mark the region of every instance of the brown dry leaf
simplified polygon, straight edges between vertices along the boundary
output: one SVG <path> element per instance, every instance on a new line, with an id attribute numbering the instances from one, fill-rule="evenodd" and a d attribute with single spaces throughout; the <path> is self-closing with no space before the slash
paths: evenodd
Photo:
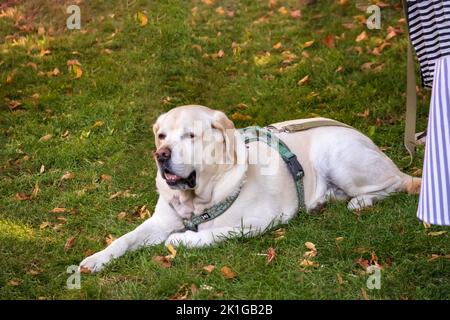
<path id="1" fill-rule="evenodd" d="M 32 68 L 33 70 L 37 70 L 37 64 L 32 62 L 28 62 L 27 65 L 28 66 Z"/>
<path id="2" fill-rule="evenodd" d="M 430 224 L 424 221 L 423 220 L 423 225 L 425 229 L 428 229 L 432 226 Z"/>
<path id="3" fill-rule="evenodd" d="M 206 5 L 210 6 L 214 4 L 215 1 L 213 0 L 202 0 L 202 2 Z"/>
<path id="4" fill-rule="evenodd" d="M 365 112 L 359 113 L 355 114 L 359 117 L 367 118 L 368 117 L 370 112 L 368 108 L 367 108 L 363 111 Z"/>
<path id="5" fill-rule="evenodd" d="M 273 45 L 274 50 L 275 49 L 280 49 L 282 47 L 282 43 L 280 42 L 279 42 Z"/>
<path id="6" fill-rule="evenodd" d="M 40 142 L 44 142 L 48 141 L 52 138 L 52 134 L 47 134 L 43 136 L 39 139 Z"/>
<path id="7" fill-rule="evenodd" d="M 344 239 L 344 237 L 337 237 L 335 240 L 337 243 L 342 242 Z"/>
<path id="8" fill-rule="evenodd" d="M 306 76 L 299 80 L 297 84 L 300 86 L 304 86 L 305 85 L 309 82 L 310 77 L 311 76 L 307 75 Z"/>
<path id="9" fill-rule="evenodd" d="M 15 199 L 19 201 L 23 201 L 32 200 L 32 196 L 21 192 L 22 193 L 17 193 L 16 192 Z"/>
<path id="10" fill-rule="evenodd" d="M 276 255 L 275 249 L 272 247 L 270 247 L 267 251 L 266 257 L 267 263 L 268 264 L 269 264 L 275 259 Z"/>
<path id="11" fill-rule="evenodd" d="M 338 283 L 342 285 L 344 282 L 342 277 L 338 272 L 336 275 Z"/>
<path id="12" fill-rule="evenodd" d="M 366 71 L 371 70 L 373 65 L 375 65 L 375 63 L 373 62 L 368 62 L 364 63 L 362 66 L 361 64 L 361 68 L 360 66 L 361 70 Z"/>
<path id="13" fill-rule="evenodd" d="M 217 57 L 220 58 L 224 57 L 225 54 L 223 50 L 219 50 L 217 54 Z"/>
<path id="14" fill-rule="evenodd" d="M 198 288 L 195 284 L 191 284 L 190 290 L 191 290 L 192 295 L 194 295 L 198 292 Z"/>
<path id="15" fill-rule="evenodd" d="M 51 225 L 50 222 L 46 221 L 42 222 L 39 226 L 39 227 L 41 230 L 46 228 L 50 226 Z"/>
<path id="16" fill-rule="evenodd" d="M 45 172 L 45 165 L 42 164 L 40 168 L 39 173 L 41 174 Z"/>
<path id="17" fill-rule="evenodd" d="M 225 266 L 220 269 L 220 271 L 221 273 L 225 279 L 232 279 L 236 277 L 237 275 L 230 267 L 226 266 Z"/>
<path id="18" fill-rule="evenodd" d="M 157 264 L 164 268 L 170 268 L 172 265 L 172 259 L 169 257 L 171 256 L 154 256 L 153 259 Z"/>
<path id="19" fill-rule="evenodd" d="M 51 54 L 51 51 L 49 50 L 47 50 L 43 48 L 41 48 L 39 55 L 42 57 L 43 56 Z"/>
<path id="20" fill-rule="evenodd" d="M 69 133 L 70 133 L 69 130 L 66 129 L 61 136 L 61 138 L 65 138 L 68 137 Z"/>
<path id="21" fill-rule="evenodd" d="M 283 15 L 287 15 L 289 14 L 289 10 L 285 7 L 283 6 L 279 8 L 278 11 L 278 12 Z"/>
<path id="22" fill-rule="evenodd" d="M 76 78 L 80 78 L 82 76 L 83 72 L 81 68 L 81 65 L 79 61 L 75 59 L 73 59 L 67 61 L 68 71 L 76 75 L 75 76 Z"/>
<path id="23" fill-rule="evenodd" d="M 112 179 L 113 178 L 109 175 L 105 174 L 101 174 L 100 177 L 101 180 L 104 181 L 111 181 Z"/>
<path id="24" fill-rule="evenodd" d="M 431 254 L 431 258 L 427 260 L 430 261 L 428 262 L 434 261 L 440 258 L 441 256 L 437 254 Z"/>
<path id="25" fill-rule="evenodd" d="M 58 68 L 54 68 L 53 70 L 48 72 L 47 75 L 50 76 L 58 76 L 60 74 L 60 70 Z"/>
<path id="26" fill-rule="evenodd" d="M 356 260 L 356 263 L 360 266 L 366 271 L 367 271 L 367 269 L 370 265 L 369 261 L 366 259 L 360 258 Z"/>
<path id="27" fill-rule="evenodd" d="M 62 181 L 65 180 L 70 180 L 74 178 L 75 176 L 75 174 L 70 172 L 65 173 L 63 176 L 62 176 L 60 180 Z"/>
<path id="28" fill-rule="evenodd" d="M 176 249 L 172 246 L 174 245 L 168 244 L 166 247 L 169 252 L 172 259 L 174 259 L 176 257 L 177 253 Z"/>
<path id="29" fill-rule="evenodd" d="M 144 205 L 139 207 L 138 207 L 134 213 L 133 212 L 133 216 L 138 217 L 141 219 L 145 219 L 149 218 L 152 214 L 151 213 L 147 208 L 146 205 Z"/>
<path id="30" fill-rule="evenodd" d="M 16 109 L 22 105 L 23 104 L 19 101 L 15 100 L 10 100 L 6 103 L 8 104 L 8 108 L 12 111 Z"/>
<path id="31" fill-rule="evenodd" d="M 75 240 L 76 238 L 76 236 L 72 236 L 70 237 L 69 237 L 64 246 L 64 251 L 66 252 L 72 248 Z"/>
<path id="32" fill-rule="evenodd" d="M 204 266 L 202 269 L 206 271 L 208 273 L 212 273 L 214 271 L 215 267 L 215 265 L 206 265 L 208 266 Z"/>
<path id="33" fill-rule="evenodd" d="M 135 20 L 138 22 L 140 26 L 144 26 L 148 24 L 148 18 L 143 12 L 139 11 L 135 14 Z"/>
<path id="34" fill-rule="evenodd" d="M 299 19 L 301 16 L 301 11 L 297 9 L 297 10 L 290 11 L 292 12 L 290 13 L 291 17 L 295 19 Z"/>
<path id="35" fill-rule="evenodd" d="M 234 112 L 236 113 L 233 113 L 231 117 L 233 120 L 248 121 L 252 120 L 252 117 L 248 115 L 244 115 L 238 112 Z"/>
<path id="36" fill-rule="evenodd" d="M 339 73 L 343 71 L 344 70 L 343 66 L 339 66 L 335 71 L 337 73 Z"/>
<path id="37" fill-rule="evenodd" d="M 35 276 L 41 273 L 42 273 L 43 270 L 39 268 L 33 268 L 35 269 L 30 269 L 27 273 L 33 276 Z"/>
<path id="38" fill-rule="evenodd" d="M 363 288 L 359 289 L 361 290 L 361 294 L 364 299 L 365 300 L 369 300 L 369 298 L 367 293 L 365 289 Z"/>
<path id="39" fill-rule="evenodd" d="M 186 300 L 189 294 L 189 289 L 188 284 L 183 284 L 178 290 L 176 294 L 175 294 L 170 297 L 169 296 L 169 300 Z"/>
<path id="40" fill-rule="evenodd" d="M 53 208 L 50 212 L 51 213 L 63 213 L 67 211 L 67 209 L 62 207 L 57 207 Z"/>
<path id="41" fill-rule="evenodd" d="M 110 199 L 115 199 L 121 197 L 129 197 L 129 191 L 131 190 L 127 190 L 123 191 L 119 191 L 115 193 L 110 196 Z"/>
<path id="42" fill-rule="evenodd" d="M 311 242 L 305 242 L 305 244 L 304 244 L 306 248 L 312 251 L 317 251 L 315 245 Z"/>
<path id="43" fill-rule="evenodd" d="M 111 245 L 111 244 L 116 238 L 110 234 L 108 234 L 105 238 L 105 242 L 107 246 Z"/>
<path id="44" fill-rule="evenodd" d="M 125 219 L 125 218 L 127 214 L 128 213 L 121 211 L 123 212 L 121 212 L 117 214 L 117 219 L 119 220 L 121 220 Z"/>
<path id="45" fill-rule="evenodd" d="M 317 256 L 317 251 L 311 251 L 313 250 L 309 251 L 308 251 L 304 253 L 303 257 L 307 258 L 311 258 Z"/>
<path id="46" fill-rule="evenodd" d="M 300 261 L 300 265 L 304 267 L 312 267 L 316 268 L 320 266 L 320 264 L 307 259 L 304 259 Z"/>
<path id="47" fill-rule="evenodd" d="M 7 76 L 6 81 L 7 84 L 11 83 L 13 80 L 14 73 L 13 75 L 13 73 L 9 73 Z"/>
<path id="48" fill-rule="evenodd" d="M 277 0 L 269 0 L 268 6 L 270 7 L 268 8 L 273 8 L 277 6 Z"/>
<path id="49" fill-rule="evenodd" d="M 431 236 L 439 236 L 444 234 L 448 231 L 437 231 L 435 232 L 429 232 L 428 235 Z"/>
<path id="50" fill-rule="evenodd" d="M 13 280 L 8 281 L 8 285 L 13 286 L 18 286 L 22 283 L 20 282 L 22 281 L 18 280 L 13 279 Z"/>
<path id="51" fill-rule="evenodd" d="M 389 40 L 395 37 L 396 35 L 397 37 L 397 35 L 396 31 L 392 29 L 392 30 L 389 31 L 385 38 L 387 40 Z"/>
<path id="52" fill-rule="evenodd" d="M 322 41 L 328 48 L 334 48 L 335 46 L 334 39 L 336 38 L 332 35 L 329 35 L 325 37 Z"/>
<path id="53" fill-rule="evenodd" d="M 312 40 L 305 42 L 302 47 L 304 48 L 302 49 L 307 48 L 313 45 L 315 41 L 316 40 Z"/>
<path id="54" fill-rule="evenodd" d="M 355 41 L 358 42 L 360 42 L 368 39 L 368 37 L 366 31 L 363 31 L 362 33 L 357 36 Z"/>
<path id="55" fill-rule="evenodd" d="M 348 0 L 337 0 L 337 2 L 340 6 L 344 6 L 348 4 Z"/>

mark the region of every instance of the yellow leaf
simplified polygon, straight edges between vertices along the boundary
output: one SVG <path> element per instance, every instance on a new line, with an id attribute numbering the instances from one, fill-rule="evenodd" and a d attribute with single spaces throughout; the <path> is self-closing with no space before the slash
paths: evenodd
<path id="1" fill-rule="evenodd" d="M 303 44 L 303 48 L 307 48 L 313 45 L 315 41 L 316 40 L 310 40 L 312 41 L 308 41 Z"/>
<path id="2" fill-rule="evenodd" d="M 50 222 L 46 221 L 44 222 L 42 222 L 39 227 L 41 230 L 47 228 L 49 225 L 50 227 Z"/>
<path id="3" fill-rule="evenodd" d="M 214 4 L 214 0 L 202 0 L 202 2 L 206 5 L 210 6 Z"/>
<path id="4" fill-rule="evenodd" d="M 170 244 L 168 246 L 167 244 L 167 249 L 169 252 L 171 257 L 174 258 L 176 257 L 177 252 L 175 248 Z"/>
<path id="5" fill-rule="evenodd" d="M 220 15 L 225 15 L 225 11 L 223 7 L 219 6 L 221 7 L 219 7 L 215 9 L 216 13 L 218 13 Z"/>
<path id="6" fill-rule="evenodd" d="M 289 14 L 289 10 L 285 7 L 283 6 L 279 8 L 278 11 L 278 12 L 283 15 L 287 15 Z"/>
<path id="7" fill-rule="evenodd" d="M 73 73 L 74 71 L 75 77 L 76 78 L 80 78 L 82 76 L 83 72 L 80 66 L 78 65 L 73 65 L 72 68 Z"/>
<path id="8" fill-rule="evenodd" d="M 436 232 L 429 232 L 428 235 L 431 236 L 439 236 L 444 234 L 448 231 L 438 231 Z"/>
<path id="9" fill-rule="evenodd" d="M 144 12 L 138 11 L 135 16 L 135 19 L 139 22 L 140 26 L 144 26 L 147 25 L 148 21 L 148 20 L 147 16 L 143 13 Z"/>

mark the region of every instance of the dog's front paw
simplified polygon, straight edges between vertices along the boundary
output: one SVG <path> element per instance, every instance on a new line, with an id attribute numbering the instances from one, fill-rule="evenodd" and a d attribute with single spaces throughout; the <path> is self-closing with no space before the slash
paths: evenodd
<path id="1" fill-rule="evenodd" d="M 178 233 L 174 233 L 169 236 L 165 243 L 166 246 L 171 245 L 176 247 L 182 245 L 188 247 L 197 247 L 202 245 L 201 237 L 199 237 L 198 233 L 190 231 L 185 231 L 187 232 Z"/>
<path id="2" fill-rule="evenodd" d="M 80 263 L 79 268 L 80 271 L 98 272 L 102 270 L 105 265 L 106 264 L 111 260 L 110 256 L 101 251 L 100 251 L 86 258 Z"/>

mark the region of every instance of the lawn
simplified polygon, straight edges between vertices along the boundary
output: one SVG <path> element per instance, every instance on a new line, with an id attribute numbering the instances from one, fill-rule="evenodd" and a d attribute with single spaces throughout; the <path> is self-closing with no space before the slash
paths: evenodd
<path id="1" fill-rule="evenodd" d="M 433 226 L 427 229 L 415 216 L 418 197 L 398 193 L 362 212 L 349 212 L 344 203 L 330 203 L 319 214 L 309 215 L 302 212 L 288 224 L 253 239 L 236 239 L 205 249 L 179 248 L 170 268 L 164 268 L 153 257 L 169 254 L 163 245 L 128 253 L 98 274 L 81 274 L 81 289 L 67 290 L 68 266 L 77 264 L 86 256 L 105 247 L 109 241 L 135 228 L 152 212 L 157 199 L 154 180 L 156 168 L 151 155 L 154 148 L 152 125 L 158 115 L 178 105 L 200 104 L 225 111 L 238 127 L 268 124 L 287 119 L 324 116 L 348 123 L 368 135 L 404 172 L 420 176 L 424 151 L 421 146 L 411 166 L 403 143 L 406 79 L 406 27 L 399 1 L 385 1 L 381 11 L 381 30 L 368 30 L 364 23 L 368 1 L 320 1 L 313 5 L 301 5 L 298 0 L 227 0 L 157 1 L 121 0 L 71 1 L 81 7 L 81 30 L 67 30 L 64 0 L 15 1 L 9 0 L 1 4 L 0 24 L 0 298 L 7 299 L 240 299 L 450 299 L 450 255 L 449 228 Z M 370 290 L 366 285 L 368 276 L 361 265 L 370 260 L 381 265 L 381 289 Z M 418 130 L 426 127 L 429 93 L 419 89 Z M 301 266 L 307 242 L 313 242 L 318 250 L 313 266 Z M 219 270 L 226 265 L 237 275 L 227 280 Z M 271 246 L 276 252 L 276 258 L 269 264 L 265 254 Z M 212 273 L 203 269 L 210 265 L 216 266 Z"/>

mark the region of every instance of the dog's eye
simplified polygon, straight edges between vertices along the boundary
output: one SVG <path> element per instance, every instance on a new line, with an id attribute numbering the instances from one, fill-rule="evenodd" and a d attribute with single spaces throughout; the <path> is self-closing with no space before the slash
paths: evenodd
<path id="1" fill-rule="evenodd" d="M 164 140 L 166 137 L 166 135 L 162 133 L 161 132 L 158 136 L 159 141 L 160 140 Z"/>

